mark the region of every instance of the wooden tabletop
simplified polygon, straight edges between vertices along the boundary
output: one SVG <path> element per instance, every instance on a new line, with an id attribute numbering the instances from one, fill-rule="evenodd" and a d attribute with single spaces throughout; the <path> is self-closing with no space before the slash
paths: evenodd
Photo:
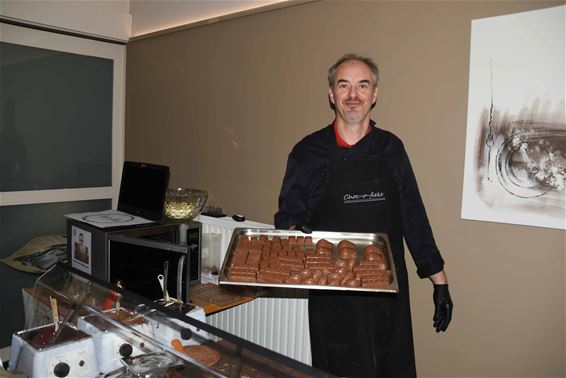
<path id="1" fill-rule="evenodd" d="M 206 315 L 210 315 L 214 313 L 228 309 L 254 300 L 259 295 L 258 290 L 250 289 L 249 287 L 231 286 L 221 286 L 210 283 L 203 284 L 197 284 L 190 287 L 189 292 L 190 302 L 203 308 Z"/>
<path id="2" fill-rule="evenodd" d="M 236 286 L 223 287 L 212 283 L 205 283 L 203 284 L 195 284 L 189 288 L 190 303 L 191 303 L 203 308 L 206 315 L 210 315 L 254 300 L 259 295 L 259 290 L 253 288 Z M 43 305 L 49 306 L 48 298 L 39 298 Z M 33 287 L 23 289 L 26 293 L 33 296 Z"/>

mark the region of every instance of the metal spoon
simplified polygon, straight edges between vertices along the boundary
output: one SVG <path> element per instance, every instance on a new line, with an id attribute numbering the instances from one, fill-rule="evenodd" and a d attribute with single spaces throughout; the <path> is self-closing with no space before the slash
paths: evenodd
<path id="1" fill-rule="evenodd" d="M 163 299 L 164 305 L 168 303 L 170 299 L 168 294 L 167 289 L 165 282 L 165 279 L 163 274 L 159 274 L 157 277 L 158 279 L 163 292 Z"/>

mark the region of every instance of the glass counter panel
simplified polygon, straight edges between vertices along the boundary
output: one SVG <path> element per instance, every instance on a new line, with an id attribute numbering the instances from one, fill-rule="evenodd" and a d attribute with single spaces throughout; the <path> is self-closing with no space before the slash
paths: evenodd
<path id="1" fill-rule="evenodd" d="M 40 368 L 54 369 L 58 365 L 74 376 L 89 376 L 94 371 L 105 377 L 137 377 L 141 376 L 166 377 L 327 377 L 331 375 L 237 337 L 207 324 L 204 318 L 192 313 L 200 309 L 192 305 L 174 301 L 166 303 L 152 302 L 116 286 L 98 280 L 64 265 L 58 264 L 37 280 L 33 294 L 38 308 L 27 321 L 25 331 L 14 334 L 9 369 L 27 372 L 31 376 L 48 373 Z M 53 308 L 51 312 L 40 311 L 40 306 Z M 51 364 L 42 364 L 42 359 L 49 359 Z M 63 357 L 56 361 L 55 355 Z M 45 353 L 47 357 L 37 357 Z"/>

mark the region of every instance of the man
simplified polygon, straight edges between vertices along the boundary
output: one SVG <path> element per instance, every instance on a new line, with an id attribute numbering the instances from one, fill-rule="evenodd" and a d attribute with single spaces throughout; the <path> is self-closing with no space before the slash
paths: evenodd
<path id="1" fill-rule="evenodd" d="M 88 264 L 89 260 L 88 251 L 88 247 L 85 246 L 84 241 L 84 237 L 83 233 L 79 233 L 79 234 L 78 238 L 79 242 L 75 242 L 75 259 Z"/>
<path id="2" fill-rule="evenodd" d="M 407 271 L 404 256 L 403 237 L 406 242 L 417 267 L 417 273 L 421 278 L 428 277 L 433 282 L 435 311 L 432 323 L 437 332 L 445 331 L 451 319 L 452 307 L 443 260 L 436 246 L 410 163 L 401 141 L 391 133 L 376 127 L 369 115 L 378 95 L 378 68 L 371 59 L 351 54 L 340 58 L 328 71 L 329 99 L 335 111 L 335 120 L 332 124 L 306 137 L 295 146 L 289 156 L 279 200 L 279 210 L 275 215 L 275 226 L 281 229 L 294 228 L 344 232 L 387 233 L 390 241 L 399 287 L 399 294 L 311 290 L 309 294 L 309 318 L 313 366 L 340 376 L 357 377 L 416 377 L 409 299 Z M 361 196 L 369 200 L 363 202 L 352 200 Z"/>

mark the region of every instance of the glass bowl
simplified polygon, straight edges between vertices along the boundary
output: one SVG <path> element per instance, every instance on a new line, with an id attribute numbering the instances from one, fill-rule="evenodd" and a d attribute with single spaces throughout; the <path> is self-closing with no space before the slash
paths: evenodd
<path id="1" fill-rule="evenodd" d="M 208 197 L 208 192 L 204 190 L 185 188 L 173 188 L 167 189 L 164 210 L 166 218 L 177 220 L 190 221 L 200 213 L 206 202 Z"/>

